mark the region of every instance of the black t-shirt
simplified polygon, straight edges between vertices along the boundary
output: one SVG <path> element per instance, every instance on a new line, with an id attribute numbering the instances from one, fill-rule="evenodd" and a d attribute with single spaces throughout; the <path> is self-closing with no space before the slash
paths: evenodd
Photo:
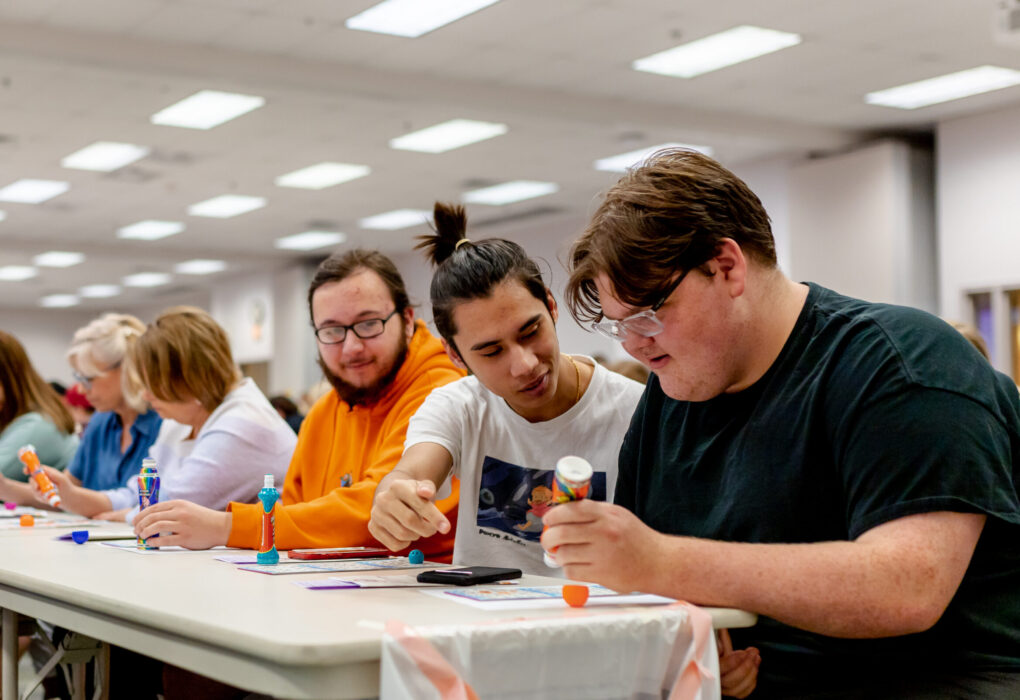
<path id="1" fill-rule="evenodd" d="M 805 543 L 854 539 L 879 524 L 911 514 L 939 511 L 986 513 L 988 520 L 964 579 L 944 615 L 933 628 L 920 634 L 876 640 L 838 639 L 799 630 L 766 618 L 748 630 L 734 630 L 734 644 L 758 646 L 762 651 L 758 696 L 821 692 L 880 677 L 931 679 L 937 673 L 1005 672 L 1020 681 L 1020 502 L 1017 479 L 1020 456 L 1020 394 L 1008 377 L 994 371 L 958 332 L 936 317 L 914 309 L 857 301 L 812 284 L 804 307 L 779 357 L 761 379 L 744 391 L 696 403 L 669 399 L 653 374 L 639 404 L 621 451 L 616 501 L 659 532 L 747 543 Z"/>

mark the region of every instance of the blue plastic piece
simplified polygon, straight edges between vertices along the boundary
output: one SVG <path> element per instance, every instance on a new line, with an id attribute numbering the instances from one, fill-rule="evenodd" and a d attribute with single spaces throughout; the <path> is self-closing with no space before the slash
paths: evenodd
<path id="1" fill-rule="evenodd" d="M 420 564 L 424 563 L 424 556 L 422 550 L 415 549 L 410 552 L 408 556 L 408 560 L 410 564 Z"/>
<path id="2" fill-rule="evenodd" d="M 72 540 L 77 544 L 83 544 L 88 541 L 89 537 L 89 531 L 85 530 L 76 530 L 71 532 L 71 536 Z"/>

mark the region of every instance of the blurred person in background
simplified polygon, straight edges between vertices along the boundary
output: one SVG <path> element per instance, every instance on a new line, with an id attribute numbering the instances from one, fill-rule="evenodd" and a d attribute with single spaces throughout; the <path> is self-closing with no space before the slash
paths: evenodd
<path id="1" fill-rule="evenodd" d="M 141 397 L 164 419 L 148 455 L 156 460 L 161 482 L 160 500 L 181 499 L 221 510 L 232 501 L 254 503 L 265 474 L 273 474 L 279 483 L 283 480 L 297 438 L 250 378 L 242 378 L 233 360 L 226 332 L 205 311 L 192 307 L 174 307 L 161 314 L 127 349 L 124 366 L 132 386 L 141 386 Z M 77 484 L 69 476 L 50 470 L 49 474 L 60 491 L 64 509 L 89 517 L 131 521 L 138 510 L 137 479 L 130 478 L 101 490 Z"/>
<path id="2" fill-rule="evenodd" d="M 95 412 L 95 409 L 86 396 L 86 391 L 81 384 L 74 384 L 63 394 L 63 399 L 69 410 L 75 423 L 75 432 L 79 437 L 83 434 Z"/>
<path id="3" fill-rule="evenodd" d="M 142 460 L 147 457 L 160 429 L 161 419 L 141 398 L 139 387 L 131 385 L 122 367 L 127 352 L 145 329 L 145 325 L 134 316 L 110 313 L 94 320 L 74 334 L 67 358 L 77 382 L 65 394 L 64 400 L 73 414 L 75 404 L 83 404 L 97 409 L 82 434 L 81 443 L 66 472 L 73 483 L 89 489 L 114 489 L 123 486 L 139 472 Z M 41 505 L 34 499 L 31 487 L 27 484 L 8 482 L 0 484 L 0 497 L 22 504 Z"/>
<path id="4" fill-rule="evenodd" d="M 289 397 L 282 395 L 277 395 L 269 399 L 270 402 L 280 415 L 294 431 L 297 435 L 305 415 L 299 411 L 298 407 Z"/>
<path id="5" fill-rule="evenodd" d="M 41 462 L 50 465 L 56 470 L 63 470 L 70 463 L 79 442 L 74 433 L 74 422 L 68 410 L 55 390 L 41 378 L 32 365 L 23 346 L 14 336 L 0 330 L 0 475 L 0 485 L 9 481 L 26 482 L 28 478 L 18 457 L 18 450 L 29 443 L 34 446 Z"/>

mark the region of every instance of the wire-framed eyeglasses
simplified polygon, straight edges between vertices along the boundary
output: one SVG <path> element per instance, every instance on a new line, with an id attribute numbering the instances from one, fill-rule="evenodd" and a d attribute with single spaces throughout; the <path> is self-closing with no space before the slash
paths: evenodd
<path id="1" fill-rule="evenodd" d="M 119 361 L 105 369 L 100 371 L 96 374 L 89 376 L 83 374 L 76 370 L 72 370 L 71 375 L 77 383 L 81 384 L 84 390 L 90 389 L 93 382 L 98 378 L 116 369 L 121 366 L 121 362 Z"/>
<path id="2" fill-rule="evenodd" d="M 662 332 L 664 326 L 661 321 L 657 318 L 656 313 L 676 290 L 690 271 L 690 268 L 680 274 L 675 280 L 670 283 L 656 302 L 648 309 L 619 320 L 604 319 L 592 323 L 591 327 L 600 334 L 623 343 L 631 333 L 644 337 L 652 337 Z"/>
<path id="3" fill-rule="evenodd" d="M 385 323 L 393 316 L 399 312 L 395 309 L 383 318 L 374 318 L 362 320 L 350 325 L 333 325 L 317 328 L 314 333 L 319 342 L 328 345 L 338 344 L 344 342 L 348 331 L 352 331 L 358 338 L 363 340 L 377 337 L 384 332 Z"/>

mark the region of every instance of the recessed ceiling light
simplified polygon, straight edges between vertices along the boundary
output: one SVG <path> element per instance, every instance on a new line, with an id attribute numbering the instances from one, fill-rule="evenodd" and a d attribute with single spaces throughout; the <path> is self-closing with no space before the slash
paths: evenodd
<path id="1" fill-rule="evenodd" d="M 174 271 L 182 274 L 199 275 L 212 274 L 224 270 L 227 266 L 225 262 L 221 260 L 205 259 L 193 259 L 193 260 L 182 262 L 174 266 Z"/>
<path id="2" fill-rule="evenodd" d="M 368 175 L 371 171 L 369 166 L 353 164 L 329 162 L 326 162 L 311 166 L 277 177 L 274 181 L 277 186 L 318 190 L 353 180 Z"/>
<path id="3" fill-rule="evenodd" d="M 152 124 L 198 129 L 210 129 L 265 105 L 264 97 L 210 90 L 202 90 L 152 115 L 150 119 Z"/>
<path id="4" fill-rule="evenodd" d="M 903 109 L 914 109 L 1009 87 L 1020 84 L 1020 71 L 999 67 L 986 65 L 895 87 L 869 93 L 864 98 L 867 103 Z"/>
<path id="5" fill-rule="evenodd" d="M 368 31 L 412 38 L 418 37 L 491 5 L 499 0 L 386 0 L 346 20 L 345 26 L 350 29 Z"/>
<path id="6" fill-rule="evenodd" d="M 293 250 L 311 250 L 341 244 L 347 239 L 346 234 L 340 232 L 309 231 L 278 238 L 273 245 L 278 249 Z"/>
<path id="7" fill-rule="evenodd" d="M 155 220 L 144 220 L 118 229 L 117 234 L 119 238 L 152 241 L 180 233 L 185 227 L 183 223 L 178 222 Z"/>
<path id="8" fill-rule="evenodd" d="M 66 168 L 105 172 L 113 171 L 147 156 L 150 152 L 150 148 L 127 143 L 98 141 L 62 159 L 60 164 Z"/>
<path id="9" fill-rule="evenodd" d="M 111 284 L 94 284 L 81 287 L 78 291 L 79 296 L 90 298 L 107 298 L 119 295 L 123 289 L 119 285 Z"/>
<path id="10" fill-rule="evenodd" d="M 400 209 L 364 218 L 358 221 L 360 228 L 383 230 L 396 230 L 426 223 L 433 213 L 423 210 Z"/>
<path id="11" fill-rule="evenodd" d="M 7 216 L 6 213 L 2 210 L 0 210 L 0 221 L 2 221 L 7 218 L 5 217 Z"/>
<path id="12" fill-rule="evenodd" d="M 498 185 L 467 192 L 462 195 L 462 201 L 469 203 L 484 204 L 498 206 L 555 193 L 560 189 L 556 183 L 549 182 L 527 181 L 510 181 L 509 182 Z"/>
<path id="13" fill-rule="evenodd" d="M 36 179 L 22 179 L 0 189 L 0 201 L 35 204 L 46 201 L 67 191 L 70 187 L 69 182 Z"/>
<path id="14" fill-rule="evenodd" d="M 437 154 L 507 133 L 508 129 L 506 124 L 460 119 L 455 119 L 389 140 L 390 148 Z"/>
<path id="15" fill-rule="evenodd" d="M 70 294 L 53 294 L 41 298 L 39 302 L 40 306 L 48 308 L 64 308 L 78 305 L 80 301 L 76 295 Z"/>
<path id="16" fill-rule="evenodd" d="M 0 281 L 21 281 L 35 277 L 39 273 L 33 266 L 9 265 L 7 266 L 0 266 Z"/>
<path id="17" fill-rule="evenodd" d="M 38 266 L 63 268 L 73 266 L 82 263 L 85 259 L 84 254 L 76 252 L 62 251 L 51 251 L 38 255 L 33 258 L 33 263 Z"/>
<path id="18" fill-rule="evenodd" d="M 624 172 L 640 164 L 657 151 L 668 148 L 679 148 L 697 151 L 711 157 L 714 150 L 708 146 L 694 145 L 679 143 L 665 143 L 595 160 L 594 164 L 595 170 L 611 172 Z"/>
<path id="19" fill-rule="evenodd" d="M 171 279 L 171 275 L 164 273 L 147 272 L 133 274 L 122 278 L 122 282 L 125 286 L 136 287 L 152 287 L 166 285 Z"/>
<path id="20" fill-rule="evenodd" d="M 266 205 L 266 199 L 262 197 L 239 195 L 223 195 L 188 206 L 188 215 L 218 218 L 229 218 L 261 208 Z"/>
<path id="21" fill-rule="evenodd" d="M 800 35 L 755 26 L 743 25 L 633 61 L 632 66 L 635 70 L 682 78 L 690 78 L 762 56 L 801 43 Z"/>

